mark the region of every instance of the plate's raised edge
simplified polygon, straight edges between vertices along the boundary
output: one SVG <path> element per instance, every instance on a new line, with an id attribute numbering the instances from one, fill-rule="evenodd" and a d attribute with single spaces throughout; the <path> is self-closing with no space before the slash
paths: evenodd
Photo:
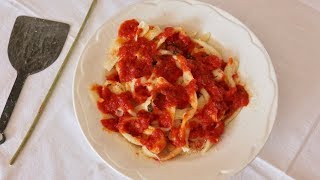
<path id="1" fill-rule="evenodd" d="M 144 2 L 141 2 L 139 3 L 132 4 L 122 9 L 118 12 L 107 19 L 105 23 L 103 23 L 87 42 L 87 43 L 76 65 L 76 70 L 75 68 L 74 74 L 72 90 L 73 103 L 73 107 L 77 121 L 82 133 L 93 152 L 99 157 L 101 161 L 106 162 L 107 166 L 109 167 L 121 176 L 126 178 L 139 179 L 143 179 L 143 176 L 138 172 L 131 170 L 122 168 L 117 165 L 118 164 L 113 163 L 111 159 L 105 159 L 96 151 L 94 143 L 91 138 L 90 138 L 86 135 L 88 127 L 87 124 L 82 124 L 78 115 L 78 114 L 82 114 L 83 117 L 84 115 L 82 107 L 78 107 L 78 105 L 82 106 L 80 102 L 76 102 L 78 98 L 76 94 L 77 90 L 79 86 L 80 80 L 83 75 L 81 65 L 82 60 L 84 56 L 88 49 L 96 44 L 98 39 L 97 38 L 104 26 L 109 23 L 113 23 L 113 19 L 118 16 L 140 4 L 144 4 Z M 76 76 L 79 75 L 81 76 Z"/>
<path id="2" fill-rule="evenodd" d="M 161 3 L 172 2 L 180 2 L 185 3 L 191 6 L 194 5 L 200 5 L 208 7 L 217 13 L 222 17 L 233 23 L 243 29 L 247 32 L 250 38 L 252 43 L 263 53 L 267 62 L 269 71 L 269 80 L 273 83 L 274 87 L 274 96 L 269 115 L 268 119 L 269 123 L 266 131 L 266 135 L 261 144 L 260 147 L 257 147 L 259 150 L 251 156 L 247 163 L 248 164 L 255 158 L 260 151 L 267 140 L 269 136 L 273 126 L 276 117 L 278 102 L 278 86 L 277 81 L 272 63 L 270 58 L 267 52 L 260 41 L 243 23 L 233 16 L 227 12 L 210 4 L 194 0 L 147 0 L 142 2 L 134 4 L 128 6 L 109 18 L 108 18 L 107 22 L 100 26 L 97 32 L 92 36 L 88 42 L 91 42 L 99 33 L 106 23 L 111 23 L 113 18 L 134 7 L 140 4 L 152 5 L 156 6 Z M 106 161 L 95 150 L 91 141 L 86 135 L 84 131 L 88 127 L 83 127 L 79 120 L 78 113 L 84 114 L 78 111 L 76 100 L 76 96 L 75 92 L 77 87 L 78 87 L 81 76 L 76 76 L 76 75 L 80 68 L 81 64 L 81 59 L 83 59 L 84 52 L 86 52 L 89 47 L 87 44 L 84 50 L 77 63 L 75 73 L 74 71 L 73 88 L 72 92 L 73 100 L 73 105 L 76 117 L 79 125 L 85 138 L 94 152 L 102 159 L 100 160 Z M 108 160 L 108 166 L 120 174 L 125 176 L 135 178 L 133 179 L 139 178 L 143 179 L 144 177 L 136 170 L 134 175 L 132 170 L 122 168 L 113 163 L 109 158 Z M 222 173 L 229 176 L 235 174 L 246 166 L 240 168 L 235 171 L 228 171 L 228 173 Z M 132 173 L 128 173 L 129 170 Z"/>
<path id="3" fill-rule="evenodd" d="M 264 137 L 259 144 L 254 147 L 254 149 L 247 160 L 247 164 L 248 164 L 254 160 L 254 159 L 259 153 L 269 137 L 275 121 L 277 113 L 278 103 L 278 85 L 276 76 L 272 62 L 270 57 L 265 48 L 261 42 L 255 34 L 245 25 L 239 20 L 238 19 L 227 12 L 212 5 L 211 4 L 207 5 L 206 3 L 200 2 L 199 1 L 200 4 L 205 5 L 205 4 L 215 11 L 216 12 L 222 17 L 226 19 L 246 31 L 251 40 L 252 44 L 254 44 L 264 55 L 268 65 L 269 75 L 268 74 L 269 79 L 273 85 L 274 94 L 272 102 L 269 109 L 267 126 L 265 130 L 265 135 Z M 235 174 L 239 172 L 243 169 L 245 168 L 245 166 L 235 170 L 231 171 L 227 170 L 224 172 Z M 196 4 L 199 5 L 195 0 L 185 0 L 192 4 Z M 175 0 L 178 1 L 182 1 L 180 0 Z"/>
<path id="4" fill-rule="evenodd" d="M 257 36 L 245 25 L 238 19 L 229 13 L 225 11 L 210 4 L 194 0 L 174 0 L 172 1 L 184 2 L 190 5 L 202 5 L 206 7 L 208 7 L 217 13 L 222 17 L 226 19 L 230 22 L 245 30 L 250 38 L 253 45 L 254 44 L 264 55 L 268 65 L 269 75 L 268 74 L 269 79 L 273 85 L 274 94 L 273 98 L 272 103 L 270 106 L 268 116 L 268 124 L 266 129 L 264 138 L 261 141 L 258 146 L 255 146 L 255 149 L 247 160 L 247 164 L 248 164 L 254 160 L 254 159 L 259 153 L 269 137 L 275 121 L 277 113 L 278 103 L 278 85 L 275 71 L 270 57 L 267 51 Z M 234 169 L 230 171 L 231 170 L 222 170 L 221 173 L 224 174 L 233 175 L 239 172 L 247 166 L 243 166 L 236 170 Z M 152 0 L 155 1 L 160 1 L 158 0 Z M 163 1 L 167 1 L 169 0 L 165 0 Z M 149 3 L 151 2 L 150 0 Z"/>
<path id="5" fill-rule="evenodd" d="M 77 120 L 79 128 L 80 126 L 81 132 L 84 138 L 93 152 L 95 152 L 98 157 L 99 157 L 101 161 L 105 162 L 106 160 L 101 157 L 99 153 L 95 150 L 93 142 L 91 142 L 91 138 L 87 137 L 86 132 L 87 134 L 89 133 L 87 129 L 88 129 L 88 125 L 86 124 L 82 124 L 79 118 L 78 114 L 81 114 L 81 116 L 85 116 L 83 114 L 82 107 L 80 102 L 76 102 L 78 98 L 77 94 L 76 96 L 77 90 L 78 89 L 81 77 L 82 76 L 75 76 L 78 74 L 82 74 L 78 72 L 81 71 L 80 64 L 83 57 L 84 53 L 79 57 L 80 61 L 77 62 L 76 69 L 74 72 L 73 84 L 72 88 L 73 106 L 73 107 Z M 116 168 L 119 167 L 110 160 L 108 160 L 107 165 L 109 167 L 121 176 L 124 177 L 129 178 L 127 177 L 132 176 L 132 174 L 122 173 L 124 172 L 120 169 L 122 168 Z M 86 52 L 89 47 L 92 47 L 90 46 L 86 46 L 83 51 L 84 52 Z M 94 38 L 95 36 L 91 37 Z"/>

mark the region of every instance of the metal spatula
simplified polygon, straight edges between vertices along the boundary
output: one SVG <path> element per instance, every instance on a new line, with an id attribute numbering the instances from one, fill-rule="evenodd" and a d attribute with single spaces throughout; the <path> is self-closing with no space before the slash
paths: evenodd
<path id="1" fill-rule="evenodd" d="M 19 96 L 25 81 L 29 75 L 42 71 L 53 63 L 58 57 L 64 45 L 70 28 L 68 24 L 42 19 L 24 16 L 19 16 L 16 20 L 10 37 L 8 49 L 8 54 L 10 62 L 17 72 L 17 76 L 8 99 L 2 113 L 0 121 L 0 144 L 4 143 L 6 138 L 4 132 Z"/>

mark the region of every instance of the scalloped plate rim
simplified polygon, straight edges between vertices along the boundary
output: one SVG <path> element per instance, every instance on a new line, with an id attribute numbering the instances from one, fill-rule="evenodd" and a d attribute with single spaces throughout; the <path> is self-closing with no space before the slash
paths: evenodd
<path id="1" fill-rule="evenodd" d="M 115 16 L 119 15 L 123 11 L 130 9 L 137 5 L 147 3 L 163 3 L 167 1 L 160 0 L 150 0 L 130 5 L 125 8 L 120 10 L 119 12 L 112 16 L 107 19 L 105 23 L 103 23 L 89 40 L 81 55 L 79 59 L 81 59 L 77 63 L 76 69 L 74 74 L 72 95 L 73 97 L 73 105 L 77 120 L 79 125 L 86 140 L 90 146 L 105 163 L 110 167 L 117 172 L 122 175 L 129 177 L 142 178 L 143 176 L 139 172 L 135 172 L 129 171 L 124 171 L 124 169 L 117 167 L 115 163 L 113 163 L 111 159 L 107 160 L 101 157 L 94 147 L 92 143 L 85 133 L 85 129 L 88 128 L 86 124 L 81 124 L 85 122 L 81 122 L 78 114 L 82 114 L 79 111 L 78 104 L 76 99 L 75 90 L 78 85 L 79 85 L 80 77 L 75 75 L 79 73 L 79 71 L 81 62 L 84 57 L 86 51 L 92 46 L 96 45 L 97 40 L 93 40 L 102 32 L 100 32 L 107 23 L 111 23 Z M 271 118 L 271 123 L 269 126 L 267 136 L 259 149 L 261 150 L 266 141 L 269 136 L 274 123 L 277 111 L 278 95 L 278 87 L 274 69 L 270 58 L 267 52 L 260 41 L 243 23 L 233 16 L 227 12 L 210 4 L 198 1 L 192 0 L 174 0 L 172 1 L 185 2 L 191 5 L 203 5 L 208 6 L 212 9 L 219 13 L 221 16 L 238 25 L 242 28 L 247 31 L 251 39 L 251 41 L 255 46 L 259 48 L 264 55 L 268 65 L 269 73 L 269 77 L 272 82 L 274 86 L 274 97 L 270 111 L 269 116 L 269 122 Z M 239 168 L 243 169 L 244 167 Z M 236 172 L 231 173 L 235 174 Z M 232 19 L 228 19 L 231 17 Z M 227 15 L 228 17 L 224 16 Z"/>

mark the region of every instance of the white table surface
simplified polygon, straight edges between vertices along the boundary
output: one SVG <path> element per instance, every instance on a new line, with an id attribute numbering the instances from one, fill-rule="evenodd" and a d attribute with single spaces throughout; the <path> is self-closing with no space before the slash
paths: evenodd
<path id="1" fill-rule="evenodd" d="M 40 121 L 40 122 L 25 149 L 14 166 L 9 166 L 8 162 L 17 148 L 30 125 L 42 101 L 78 30 L 90 5 L 90 0 L 0 0 L 0 113 L 2 111 L 16 76 L 16 71 L 12 68 L 7 55 L 7 47 L 11 31 L 16 17 L 20 15 L 28 15 L 62 21 L 71 24 L 71 30 L 64 48 L 58 60 L 47 69 L 28 78 L 23 89 L 6 131 L 7 137 L 6 143 L 0 146 L 0 180 L 21 179 L 124 179 L 121 175 L 114 171 L 103 162 L 90 147 L 87 143 L 76 120 L 72 104 L 72 81 L 77 61 L 86 43 L 98 27 L 121 8 L 140 0 L 99 0 L 78 44 Z M 279 104 L 278 115 L 270 137 L 260 154 L 249 166 L 231 179 L 320 179 L 320 142 L 320 85 L 319 81 L 320 73 L 320 0 L 240 0 L 203 0 L 231 13 L 238 18 L 256 34 L 268 50 L 275 68 L 279 85 Z"/>

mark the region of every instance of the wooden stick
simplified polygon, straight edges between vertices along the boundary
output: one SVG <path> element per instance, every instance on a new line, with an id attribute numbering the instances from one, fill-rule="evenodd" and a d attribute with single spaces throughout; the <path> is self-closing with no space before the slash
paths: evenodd
<path id="1" fill-rule="evenodd" d="M 56 76 L 47 94 L 42 103 L 32 124 L 22 142 L 18 148 L 14 155 L 11 159 L 9 163 L 11 165 L 13 165 L 20 153 L 23 149 L 28 141 L 35 128 L 38 123 L 41 116 L 53 92 L 57 84 L 57 83 L 61 76 L 63 70 L 69 60 L 73 50 L 78 40 L 91 13 L 93 8 L 96 3 L 96 0 L 93 0 L 88 11 L 84 20 L 73 43 L 72 44 L 69 51 L 66 56 L 61 66 L 58 71 Z"/>

